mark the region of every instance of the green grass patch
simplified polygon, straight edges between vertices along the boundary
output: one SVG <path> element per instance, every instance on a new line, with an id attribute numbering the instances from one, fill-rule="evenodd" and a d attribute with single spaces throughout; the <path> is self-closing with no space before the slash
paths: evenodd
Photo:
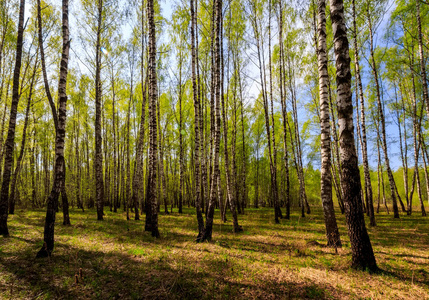
<path id="1" fill-rule="evenodd" d="M 392 215 L 382 214 L 376 215 L 377 227 L 368 229 L 378 264 L 383 271 L 379 274 L 350 270 L 351 252 L 343 215 L 337 215 L 344 248 L 337 250 L 325 247 L 325 233 L 322 210 L 313 206 L 313 213 L 302 219 L 298 213 L 293 213 L 290 220 L 281 220 L 281 224 L 274 224 L 272 208 L 247 209 L 245 215 L 239 215 L 239 223 L 244 227 L 244 233 L 233 234 L 230 214 L 227 223 L 221 223 L 218 210 L 216 213 L 212 243 L 195 244 L 197 225 L 194 209 L 185 208 L 183 214 L 159 215 L 160 239 L 153 239 L 150 233 L 144 231 L 144 215 L 140 221 L 127 221 L 124 212 L 113 213 L 107 210 L 104 222 L 96 221 L 96 212 L 89 210 L 82 212 L 73 208 L 70 213 L 72 226 L 62 226 L 62 213 L 57 214 L 55 250 L 52 257 L 44 259 L 34 259 L 42 243 L 45 211 L 41 210 L 26 211 L 18 210 L 15 215 L 9 216 L 10 238 L 0 237 L 0 298 L 13 299 L 208 299 L 366 299 L 426 299 L 429 291 L 429 220 L 418 215 L 402 216 L 400 220 L 395 220 Z"/>

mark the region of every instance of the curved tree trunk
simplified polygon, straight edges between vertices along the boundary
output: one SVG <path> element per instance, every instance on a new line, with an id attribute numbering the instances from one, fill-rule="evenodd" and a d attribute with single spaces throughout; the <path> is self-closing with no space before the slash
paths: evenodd
<path id="1" fill-rule="evenodd" d="M 55 216 L 58 205 L 58 198 L 60 193 L 62 193 L 63 205 L 67 203 L 67 210 L 64 214 L 68 216 L 68 208 L 67 197 L 65 192 L 65 171 L 64 148 L 66 121 L 66 110 L 67 98 L 66 89 L 67 83 L 68 63 L 70 44 L 68 22 L 68 0 L 62 0 L 62 33 L 63 41 L 62 56 L 60 66 L 60 70 L 58 90 L 58 114 L 55 147 L 54 181 L 51 192 L 48 198 L 48 204 L 45 222 L 44 235 L 44 244 L 37 254 L 37 257 L 46 257 L 51 255 L 54 247 L 54 236 Z M 40 0 L 38 2 L 39 32 L 39 38 L 41 35 L 41 31 Z M 40 40 L 40 46 L 41 54 L 43 48 Z M 64 224 L 67 225 L 67 220 L 64 218 Z"/>

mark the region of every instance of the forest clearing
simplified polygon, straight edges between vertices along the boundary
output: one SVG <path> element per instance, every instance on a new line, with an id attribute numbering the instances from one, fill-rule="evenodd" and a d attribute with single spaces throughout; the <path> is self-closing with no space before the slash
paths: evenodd
<path id="1" fill-rule="evenodd" d="M 429 1 L 423 0 L 75 0 L 0 0 L 0 255 L 0 299 L 408 299 L 429 299 L 429 223 L 426 211 L 429 204 Z"/>
<path id="2" fill-rule="evenodd" d="M 380 272 L 375 274 L 350 268 L 351 252 L 343 214 L 337 216 L 343 247 L 337 250 L 324 246 L 326 238 L 321 208 L 313 207 L 314 213 L 302 219 L 298 213 L 292 213 L 290 220 L 282 220 L 280 224 L 275 224 L 272 209 L 247 209 L 241 220 L 244 231 L 234 235 L 231 220 L 223 224 L 216 210 L 213 240 L 209 243 L 195 243 L 197 223 L 194 209 L 184 208 L 182 216 L 175 212 L 169 215 L 160 214 L 160 239 L 156 239 L 144 230 L 143 221 L 125 220 L 125 212 L 117 213 L 106 212 L 105 222 L 95 221 L 94 211 L 71 210 L 72 226 L 57 225 L 55 254 L 50 258 L 34 259 L 42 241 L 44 214 L 42 210 L 19 211 L 10 219 L 11 237 L 0 240 L 0 298 L 7 299 L 252 299 L 429 299 L 429 220 L 420 216 L 408 216 L 396 221 L 384 212 L 377 215 L 378 226 L 368 228 Z"/>

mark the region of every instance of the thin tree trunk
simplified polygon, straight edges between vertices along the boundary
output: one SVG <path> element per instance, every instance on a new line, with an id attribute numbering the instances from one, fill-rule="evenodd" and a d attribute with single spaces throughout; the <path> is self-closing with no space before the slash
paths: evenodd
<path id="1" fill-rule="evenodd" d="M 128 221 L 130 219 L 129 214 L 129 205 L 130 207 L 132 201 L 131 196 L 131 170 L 130 137 L 130 123 L 131 107 L 133 100 L 133 72 L 134 66 L 130 66 L 131 71 L 130 78 L 130 98 L 128 104 L 128 108 L 126 118 L 126 131 L 127 129 L 126 138 L 126 152 L 127 150 L 126 159 L 126 176 L 127 180 L 126 185 L 126 215 Z"/>
<path id="2" fill-rule="evenodd" d="M 230 163 L 229 159 L 228 142 L 227 117 L 225 101 L 224 88 L 224 75 L 225 71 L 224 69 L 223 46 L 223 38 L 220 38 L 220 59 L 222 75 L 220 75 L 220 99 L 221 103 L 223 128 L 224 150 L 225 175 L 226 179 L 227 196 L 229 204 L 233 219 L 233 231 L 238 232 L 243 231 L 241 227 L 238 223 L 236 204 L 238 204 L 237 190 L 236 181 L 231 177 L 230 168 L 229 170 Z M 234 123 L 232 148 L 232 159 L 233 177 L 237 178 L 235 155 L 236 131 L 236 116 L 233 121 Z M 217 31 L 220 36 L 223 37 L 223 20 L 222 11 L 223 10 L 219 9 L 220 17 L 219 25 L 220 29 Z M 227 64 L 229 65 L 229 51 L 228 54 L 228 60 Z M 228 100 L 228 88 L 227 87 L 227 102 Z M 226 73 L 229 74 L 229 68 Z M 236 109 L 233 113 L 236 114 Z M 230 36 L 228 33 L 228 40 Z M 218 178 L 219 182 L 220 184 L 220 178 Z M 235 104 L 235 98 L 234 101 Z"/>
<path id="3" fill-rule="evenodd" d="M 328 85 L 329 99 L 330 111 L 332 118 L 331 126 L 332 128 L 332 134 L 334 141 L 333 145 L 334 145 L 334 155 L 332 156 L 336 159 L 333 159 L 334 162 L 333 167 L 334 181 L 334 185 L 336 190 L 336 194 L 339 206 L 342 214 L 344 214 L 344 205 L 341 188 L 342 177 L 341 176 L 341 161 L 339 151 L 339 139 L 337 129 L 337 124 L 334 111 L 334 104 L 332 99 L 331 83 L 329 79 Z M 338 172 L 338 177 L 336 176 Z"/>
<path id="4" fill-rule="evenodd" d="M 426 147 L 427 146 L 423 144 L 425 143 L 421 140 L 422 144 L 422 156 L 424 164 L 424 172 L 426 184 L 427 196 L 428 202 L 429 204 L 429 175 L 427 161 L 428 155 Z M 420 137 L 421 139 L 421 136 Z"/>
<path id="5" fill-rule="evenodd" d="M 381 188 L 383 203 L 385 206 L 387 212 L 389 215 L 389 210 L 386 199 L 385 188 L 384 178 L 382 162 L 381 157 L 381 153 L 380 148 L 381 148 L 380 144 L 379 133 L 377 128 L 377 145 L 378 157 L 379 173 L 378 177 L 379 185 L 379 192 L 378 190 L 379 198 L 379 203 L 380 201 L 380 182 L 381 184 Z M 380 205 L 378 204 L 377 210 L 377 214 L 379 211 L 379 207 Z M 379 125 L 378 122 L 376 121 L 377 127 L 378 129 Z M 380 179 L 381 177 L 381 181 Z"/>
<path id="6" fill-rule="evenodd" d="M 220 31 L 222 0 L 215 0 L 213 8 L 213 15 L 215 15 L 215 20 L 214 28 L 215 32 L 214 53 L 215 54 L 213 71 L 214 83 L 214 100 L 215 100 L 214 107 L 214 139 L 213 143 L 214 147 L 213 156 L 213 165 L 210 183 L 210 197 L 206 217 L 206 222 L 203 236 L 197 240 L 199 242 L 210 241 L 212 237 L 213 221 L 215 205 L 217 197 L 217 180 L 220 175 L 219 164 L 220 134 L 221 121 L 220 118 L 220 37 L 221 33 Z"/>
<path id="7" fill-rule="evenodd" d="M 103 4 L 103 0 L 98 0 L 97 28 L 96 47 L 95 51 L 96 56 L 95 85 L 95 157 L 94 164 L 95 174 L 96 196 L 97 216 L 97 220 L 103 220 L 104 211 L 103 213 L 104 201 L 103 167 L 102 144 L 101 121 L 101 80 L 100 76 L 101 68 L 101 36 L 102 24 Z"/>
<path id="8" fill-rule="evenodd" d="M 147 191 L 147 196 L 148 206 L 146 220 L 146 231 L 151 231 L 153 237 L 158 237 L 160 236 L 158 228 L 158 204 L 156 190 L 157 164 L 157 122 L 156 109 L 158 93 L 157 81 L 156 50 L 156 45 L 154 13 L 154 0 L 147 0 L 147 12 L 149 28 L 149 60 L 148 64 L 149 86 L 149 133 L 150 137 L 149 158 L 149 171 Z"/>
<path id="9" fill-rule="evenodd" d="M 179 182 L 179 198 L 178 209 L 180 214 L 183 213 L 182 208 L 183 204 L 183 200 L 184 178 L 184 162 L 183 164 L 184 158 L 183 147 L 182 116 L 182 61 L 180 62 L 179 71 L 179 94 L 178 98 L 179 102 L 179 171 L 180 175 Z"/>
<path id="10" fill-rule="evenodd" d="M 397 106 L 398 106 L 396 110 L 398 124 L 399 140 L 400 151 L 401 159 L 403 170 L 403 176 L 404 186 L 405 198 L 407 205 L 407 215 L 411 215 L 412 211 L 412 202 L 410 197 L 408 193 L 409 189 L 408 178 L 408 161 L 407 157 L 408 153 L 407 138 L 406 124 L 405 113 L 405 108 L 403 98 L 401 96 L 402 110 L 404 113 L 404 136 L 403 141 L 404 139 L 404 145 L 402 145 L 402 134 L 401 117 L 399 111 L 399 106 L 397 94 L 396 84 L 394 88 L 395 92 L 395 98 Z"/>
<path id="11" fill-rule="evenodd" d="M 22 58 L 22 54 L 24 26 L 24 18 L 25 0 L 20 0 L 19 12 L 19 16 L 17 38 L 16 55 L 13 79 L 12 98 L 8 132 L 5 144 L 5 152 L 2 184 L 0 198 L 0 234 L 8 237 L 9 233 L 7 223 L 8 213 L 9 189 L 13 157 L 16 121 L 17 110 L 20 96 L 19 93 L 19 84 Z"/>
<path id="12" fill-rule="evenodd" d="M 64 146 L 66 125 L 66 109 L 67 99 L 66 88 L 67 84 L 68 62 L 70 45 L 68 21 L 68 0 L 62 0 L 62 32 L 63 42 L 58 89 L 58 118 L 57 122 L 58 126 L 56 131 L 54 177 L 54 181 L 51 193 L 48 198 L 48 205 L 45 222 L 44 235 L 44 244 L 37 254 L 37 257 L 46 257 L 51 255 L 54 247 L 54 237 L 55 215 L 58 201 L 58 197 L 61 192 L 63 200 L 64 225 L 69 225 L 67 194 L 64 192 L 65 174 Z M 41 35 L 41 29 L 40 0 L 38 2 L 39 34 L 39 38 Z M 64 209 L 67 205 L 67 210 Z M 42 49 L 42 43 L 40 48 Z"/>
<path id="13" fill-rule="evenodd" d="M 141 63 L 140 68 L 141 74 L 142 104 L 140 124 L 139 129 L 139 133 L 137 141 L 136 152 L 136 161 L 134 174 L 133 181 L 133 192 L 132 199 L 135 212 L 135 220 L 140 220 L 138 206 L 139 208 L 139 202 L 144 204 L 144 192 L 142 187 L 143 171 L 144 164 L 143 157 L 144 148 L 145 130 L 146 101 L 146 94 L 147 76 L 145 80 L 144 71 L 144 58 L 145 54 L 144 41 L 144 0 L 142 0 L 142 12 L 141 22 L 142 40 Z"/>
<path id="14" fill-rule="evenodd" d="M 243 151 L 242 158 L 242 185 L 243 189 L 241 194 L 242 198 L 242 205 L 243 207 L 247 207 L 248 201 L 248 193 L 246 181 L 247 173 L 247 165 L 246 146 L 245 131 L 244 114 L 243 93 L 241 80 L 240 73 L 240 68 L 237 68 L 237 79 L 239 83 L 240 101 L 241 120 L 242 138 L 242 153 Z"/>
<path id="15" fill-rule="evenodd" d="M 158 96 L 157 103 L 157 117 L 159 137 L 159 152 L 158 150 L 159 156 L 159 162 L 158 166 L 159 172 L 159 187 L 160 195 L 160 199 L 162 194 L 162 199 L 164 203 L 164 212 L 165 214 L 169 214 L 167 206 L 167 198 L 166 183 L 164 167 L 164 139 L 161 128 L 160 113 L 160 103 L 159 98 Z M 160 200 L 159 206 L 161 205 L 161 201 Z"/>
<path id="16" fill-rule="evenodd" d="M 198 68 L 197 64 L 196 55 L 196 46 L 195 48 L 196 39 L 197 21 L 196 14 L 194 10 L 194 0 L 190 0 L 191 20 L 191 40 L 192 62 L 192 85 L 194 108 L 194 139 L 195 137 L 194 146 L 194 165 L 195 187 L 195 204 L 198 223 L 198 235 L 197 239 L 201 238 L 204 230 L 204 222 L 201 209 L 202 203 L 201 195 L 200 154 L 203 154 L 203 151 L 200 151 L 200 142 L 202 142 L 201 137 L 202 137 L 200 125 L 201 125 L 201 121 L 199 97 L 197 87 L 196 68 Z"/>
<path id="17" fill-rule="evenodd" d="M 421 133 L 421 128 L 419 128 L 419 134 L 420 142 L 422 146 L 422 154 L 424 165 L 424 171 L 426 184 L 426 188 L 428 200 L 428 204 L 429 202 L 429 175 L 427 165 L 427 161 L 425 157 L 428 157 L 427 149 L 423 137 Z M 421 208 L 422 216 L 426 216 L 426 210 L 425 212 L 424 204 L 421 198 L 422 197 L 419 197 Z"/>
<path id="18" fill-rule="evenodd" d="M 16 164 L 15 171 L 13 175 L 10 191 L 11 192 L 9 202 L 9 214 L 14 214 L 15 206 L 15 196 L 16 184 L 19 173 L 21 169 L 21 165 L 25 150 L 26 138 L 26 133 L 28 125 L 30 110 L 33 92 L 36 76 L 38 65 L 38 57 L 36 53 L 36 59 L 33 72 L 29 90 L 29 96 L 28 94 L 27 104 L 24 122 L 24 126 L 22 135 L 21 146 L 18 159 Z"/>
<path id="19" fill-rule="evenodd" d="M 371 66 L 375 82 L 376 88 L 376 92 L 378 108 L 378 112 L 381 124 L 381 144 L 383 151 L 385 160 L 386 168 L 389 180 L 390 187 L 394 214 L 394 218 L 399 218 L 399 212 L 397 202 L 395 187 L 395 183 L 392 172 L 390 167 L 390 163 L 387 148 L 386 134 L 386 130 L 385 119 L 381 99 L 379 82 L 378 71 L 375 61 L 374 51 L 373 46 L 373 35 L 371 19 L 368 7 L 367 9 L 367 15 L 370 34 L 370 46 Z"/>
<path id="20" fill-rule="evenodd" d="M 223 75 L 221 75 L 221 80 L 220 84 L 221 96 L 220 94 L 222 109 L 223 135 L 224 143 L 224 162 L 226 182 L 227 196 L 230 207 L 231 212 L 233 217 L 233 228 L 234 232 L 238 232 L 243 230 L 238 223 L 237 213 L 235 205 L 236 205 L 238 198 L 237 200 L 236 193 L 233 197 L 232 180 L 229 166 L 230 166 L 228 146 L 228 137 L 225 101 L 224 96 L 224 88 Z M 233 150 L 233 169 L 235 169 L 235 150 Z M 221 53 L 222 74 L 224 73 L 223 56 Z M 222 53 L 223 48 L 219 51 Z M 223 45 L 222 41 L 220 44 Z M 235 170 L 233 172 L 237 173 Z"/>
<path id="21" fill-rule="evenodd" d="M 80 133 L 80 109 L 78 108 L 76 132 L 75 141 L 75 145 L 76 167 L 76 191 L 75 189 L 76 194 L 77 204 L 78 208 L 82 209 L 82 212 L 84 212 L 84 207 L 81 195 L 81 172 L 80 151 L 80 143 L 79 139 Z M 75 107 L 74 112 L 76 109 Z"/>
<path id="22" fill-rule="evenodd" d="M 275 213 L 279 218 L 283 218 L 280 206 L 280 203 L 278 195 L 277 172 L 277 150 L 275 136 L 275 121 L 274 117 L 273 98 L 273 85 L 272 72 L 271 37 L 271 14 L 272 16 L 271 7 L 271 1 L 269 1 L 269 15 L 268 38 L 268 44 L 269 66 L 269 70 L 270 92 L 270 105 L 271 111 L 272 133 L 273 157 L 273 164 L 274 184 L 273 189 L 274 197 L 273 202 L 274 200 L 274 205 Z"/>
<path id="23" fill-rule="evenodd" d="M 373 194 L 371 182 L 370 173 L 367 150 L 366 124 L 365 111 L 365 103 L 361 78 L 359 62 L 359 55 L 357 41 L 356 9 L 355 0 L 353 0 L 352 4 L 353 12 L 353 30 L 355 62 L 355 71 L 356 83 L 357 83 L 360 102 L 360 112 L 361 116 L 360 119 L 361 139 L 362 157 L 364 172 L 365 193 L 367 201 L 367 209 L 369 214 L 370 222 L 370 226 L 376 226 L 375 216 L 374 215 Z"/>
<path id="24" fill-rule="evenodd" d="M 115 106 L 116 102 L 115 80 L 113 72 L 113 66 L 111 66 L 111 78 L 112 100 L 112 119 L 113 141 L 113 212 L 117 212 L 117 208 L 119 208 L 119 172 L 118 151 L 117 131 L 116 110 Z"/>
<path id="25" fill-rule="evenodd" d="M 281 0 L 278 2 L 279 8 L 279 34 L 280 56 L 280 71 L 279 81 L 281 104 L 282 109 L 283 125 L 283 137 L 284 159 L 286 186 L 285 195 L 286 193 L 286 204 L 285 202 L 286 209 L 286 213 L 285 218 L 288 219 L 290 218 L 290 189 L 289 166 L 289 157 L 287 139 L 287 127 L 286 127 L 288 115 L 285 94 L 286 90 L 285 81 L 284 74 L 285 76 L 284 61 L 284 56 L 283 33 L 283 1 Z"/>
<path id="26" fill-rule="evenodd" d="M 420 60 L 421 75 L 422 79 L 423 96 L 426 107 L 426 113 L 429 119 L 429 96 L 426 70 L 425 59 L 423 49 L 424 45 L 423 44 L 422 29 L 422 25 L 420 13 L 420 1 L 422 0 L 416 0 L 416 12 L 418 31 L 419 56 Z"/>
<path id="27" fill-rule="evenodd" d="M 104 103 L 103 101 L 101 109 L 102 113 L 101 119 L 102 117 L 101 124 L 102 122 L 101 128 L 102 126 L 102 133 L 105 137 L 103 140 L 103 148 L 105 160 L 104 161 L 104 193 L 105 197 L 104 202 L 109 204 L 111 210 L 110 200 L 109 181 L 108 175 L 109 173 L 109 159 L 108 161 L 109 153 L 107 133 L 107 123 L 105 113 L 106 112 L 105 107 L 105 101 Z"/>
<path id="28" fill-rule="evenodd" d="M 260 72 L 261 87 L 262 91 L 261 92 L 263 100 L 265 124 L 267 134 L 267 138 L 269 154 L 270 167 L 271 183 L 271 187 L 273 194 L 273 199 L 278 194 L 273 191 L 277 186 L 276 179 L 275 168 L 273 160 L 272 149 L 271 143 L 272 143 L 270 126 L 267 95 L 266 91 L 265 68 L 263 61 L 263 48 L 261 52 L 261 35 L 258 22 L 255 15 L 251 19 L 252 26 L 253 28 L 256 41 L 257 50 L 257 54 Z M 280 218 L 279 211 L 275 208 L 275 221 L 277 224 L 280 223 L 279 218 Z M 256 11 L 255 3 L 252 3 L 252 10 Z"/>
<path id="29" fill-rule="evenodd" d="M 4 150 L 4 146 L 5 146 L 3 137 L 4 135 L 4 127 L 6 118 L 7 110 L 7 102 L 9 91 L 9 83 L 6 88 L 6 97 L 5 97 L 3 113 L 1 126 L 0 133 L 0 177 L 2 174 L 2 168 L 3 166 L 1 162 L 3 162 Z M 2 81 L 2 85 L 0 88 L 0 95 L 1 93 L 2 95 L 3 87 L 3 83 Z M 1 95 L 0 96 L 0 101 L 1 99 Z M 8 80 L 9 82 L 9 77 Z"/>

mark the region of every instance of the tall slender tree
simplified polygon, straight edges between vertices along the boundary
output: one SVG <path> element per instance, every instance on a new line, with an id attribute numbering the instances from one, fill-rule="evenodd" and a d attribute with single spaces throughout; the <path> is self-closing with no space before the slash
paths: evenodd
<path id="1" fill-rule="evenodd" d="M 45 90 L 52 113 L 55 129 L 56 134 L 60 130 L 59 125 L 59 111 L 58 111 L 52 96 L 49 85 L 46 67 L 44 46 L 43 45 L 43 29 L 41 12 L 40 1 L 38 1 L 37 9 L 38 21 L 39 52 L 40 52 L 41 63 Z M 65 188 L 65 176 L 60 177 L 63 181 L 60 185 L 60 189 L 63 202 L 63 225 L 70 225 L 70 221 L 68 209 L 68 200 Z M 58 196 L 54 201 L 58 207 Z M 54 184 L 56 179 L 56 177 L 54 173 Z M 68 51 L 67 53 L 67 62 L 68 60 Z M 64 157 L 64 149 L 62 154 Z M 58 142 L 56 136 L 56 143 Z M 64 167 L 64 173 L 65 171 L 65 165 Z M 64 145 L 61 146 L 64 148 Z M 68 25 L 68 19 L 67 22 Z"/>
<path id="2" fill-rule="evenodd" d="M 317 51 L 318 61 L 319 83 L 320 118 L 321 132 L 321 196 L 324 213 L 327 241 L 328 246 L 341 247 L 341 242 L 335 215 L 334 207 L 332 197 L 332 185 L 331 162 L 331 145 L 330 122 L 328 90 L 328 81 L 329 77 L 328 70 L 327 47 L 326 42 L 326 7 L 325 0 L 318 0 L 318 40 Z"/>
<path id="3" fill-rule="evenodd" d="M 94 161 L 95 177 L 95 182 L 96 188 L 95 192 L 97 212 L 97 220 L 103 220 L 104 195 L 103 172 L 103 164 L 102 141 L 101 111 L 102 101 L 102 85 L 100 76 L 101 70 L 101 38 L 103 14 L 103 0 L 97 0 L 97 21 L 96 30 L 95 65 L 96 69 L 95 70 L 95 157 Z"/>
<path id="4" fill-rule="evenodd" d="M 141 83 L 142 105 L 138 139 L 137 138 L 136 153 L 136 162 L 133 181 L 133 200 L 135 212 L 135 220 L 139 220 L 138 206 L 139 202 L 143 204 L 144 202 L 144 191 L 142 187 L 143 173 L 144 164 L 143 157 L 144 150 L 145 128 L 146 111 L 147 95 L 147 77 L 144 71 L 145 70 L 144 63 L 146 54 L 145 51 L 145 30 L 144 7 L 144 0 L 142 0 L 141 5 L 141 45 L 140 65 L 141 79 Z"/>
<path id="5" fill-rule="evenodd" d="M 375 82 L 378 112 L 378 116 L 380 120 L 381 140 L 381 144 L 383 151 L 386 168 L 390 186 L 392 202 L 393 204 L 394 218 L 399 218 L 399 212 L 397 202 L 397 198 L 396 185 L 390 165 L 389 155 L 387 149 L 386 128 L 386 124 L 384 110 L 381 95 L 379 80 L 378 67 L 376 63 L 375 58 L 373 36 L 373 32 L 372 21 L 369 7 L 370 3 L 368 2 L 366 7 L 367 11 L 366 12 L 368 21 L 370 40 L 370 58 L 371 56 L 370 64 Z M 405 208 L 402 209 L 405 211 Z"/>
<path id="6" fill-rule="evenodd" d="M 202 182 L 200 166 L 200 153 L 204 152 L 200 150 L 200 146 L 202 134 L 200 133 L 201 129 L 200 127 L 201 121 L 200 122 L 201 117 L 199 97 L 197 89 L 197 79 L 196 70 L 197 66 L 196 47 L 196 42 L 197 20 L 196 13 L 194 7 L 194 0 L 190 0 L 191 22 L 191 52 L 192 60 L 191 64 L 192 74 L 192 85 L 194 108 L 194 133 L 195 137 L 194 146 L 194 166 L 195 188 L 195 204 L 197 216 L 198 224 L 198 238 L 201 238 L 203 233 L 204 227 L 204 222 L 201 209 L 202 204 L 201 195 L 201 186 Z"/>
<path id="7" fill-rule="evenodd" d="M 146 210 L 146 230 L 151 231 L 152 237 L 158 237 L 160 236 L 158 228 L 158 205 L 156 189 L 157 189 L 157 167 L 158 163 L 157 154 L 157 114 L 156 116 L 158 91 L 157 82 L 156 51 L 155 21 L 154 18 L 154 0 L 147 0 L 147 13 L 149 32 L 149 55 L 148 68 L 149 90 L 149 139 L 150 137 L 149 146 L 149 171 L 147 191 L 147 198 L 148 206 Z"/>
<path id="8" fill-rule="evenodd" d="M 21 70 L 24 27 L 24 20 L 25 0 L 20 0 L 17 39 L 15 65 L 13 75 L 12 100 L 10 111 L 9 127 L 4 147 L 5 149 L 3 175 L 0 197 L 0 234 L 8 237 L 9 233 L 7 224 L 8 214 L 9 190 L 10 180 L 12 167 L 15 135 L 16 119 L 18 106 L 20 98 L 19 89 L 20 74 Z"/>
<path id="9" fill-rule="evenodd" d="M 418 38 L 419 52 L 420 64 L 422 83 L 423 92 L 423 96 L 426 107 L 426 113 L 429 119 L 429 98 L 428 85 L 425 60 L 423 47 L 424 49 L 423 40 L 422 25 L 420 11 L 420 1 L 423 1 L 421 0 L 416 0 L 416 13 L 418 32 Z"/>
<path id="10" fill-rule="evenodd" d="M 67 95 L 66 90 L 67 84 L 68 64 L 70 44 L 69 33 L 69 25 L 68 16 L 69 12 L 68 8 L 69 0 L 62 0 L 62 34 L 63 42 L 58 88 L 58 115 L 56 131 L 55 148 L 54 181 L 51 192 L 48 198 L 47 210 L 45 222 L 44 235 L 44 244 L 37 254 L 37 257 L 46 257 L 51 255 L 54 247 L 54 235 L 55 217 L 59 194 L 64 192 L 65 176 L 64 144 L 66 131 L 66 115 Z M 40 14 L 40 0 L 38 0 L 38 8 L 39 22 L 41 21 Z"/>
<path id="11" fill-rule="evenodd" d="M 369 165 L 367 150 L 368 149 L 367 142 L 366 127 L 365 106 L 365 102 L 363 94 L 363 90 L 361 77 L 359 59 L 359 55 L 357 39 L 357 34 L 356 9 L 355 0 L 352 1 L 353 25 L 353 38 L 355 70 L 355 78 L 358 88 L 356 92 L 359 94 L 360 104 L 360 124 L 361 134 L 360 136 L 362 152 L 362 158 L 364 170 L 365 196 L 367 200 L 367 203 L 370 220 L 370 226 L 374 226 L 376 225 L 374 213 L 373 197 Z"/>
<path id="12" fill-rule="evenodd" d="M 12 180 L 11 187 L 9 203 L 9 214 L 14 214 L 15 207 L 15 203 L 16 187 L 18 176 L 22 167 L 22 162 L 24 155 L 26 145 L 28 122 L 29 124 L 29 118 L 31 107 L 34 87 L 37 83 L 36 80 L 37 76 L 38 62 L 38 52 L 36 52 L 36 58 L 31 79 L 27 101 L 27 105 L 25 115 L 23 132 L 22 135 L 21 146 L 20 150 Z"/>
<path id="13" fill-rule="evenodd" d="M 278 0 L 279 12 L 279 45 L 280 51 L 279 64 L 279 76 L 280 98 L 282 111 L 283 125 L 283 138 L 284 160 L 285 171 L 286 189 L 285 191 L 286 195 L 286 202 L 285 200 L 286 211 L 285 218 L 288 219 L 290 218 L 290 187 L 289 164 L 289 153 L 288 149 L 287 128 L 287 120 L 288 116 L 287 109 L 285 93 L 286 91 L 285 69 L 284 64 L 283 24 L 283 0 Z"/>
<path id="14" fill-rule="evenodd" d="M 211 171 L 210 186 L 210 191 L 209 202 L 206 214 L 206 222 L 203 234 L 200 238 L 197 239 L 198 242 L 210 241 L 212 237 L 213 222 L 215 205 L 216 205 L 217 193 L 218 176 L 220 176 L 219 161 L 220 139 L 220 129 L 221 125 L 220 114 L 220 43 L 220 26 L 221 20 L 222 0 L 214 0 L 213 12 L 215 23 L 213 26 L 214 34 L 214 48 L 213 52 L 214 56 L 213 63 L 214 63 L 212 76 L 213 78 L 213 87 L 212 94 L 214 91 L 214 116 L 213 120 L 214 124 L 213 129 L 214 129 L 213 154 L 213 166 Z"/>
<path id="15" fill-rule="evenodd" d="M 350 67 L 349 46 L 344 16 L 344 9 L 343 0 L 330 0 L 330 9 L 334 39 L 334 46 L 336 62 L 337 102 L 340 141 L 342 181 L 341 184 L 344 197 L 346 219 L 351 243 L 352 255 L 352 267 L 359 269 L 368 269 L 375 271 L 378 269 L 370 240 L 365 224 L 361 202 L 361 191 L 360 176 L 355 146 L 351 84 L 351 74 Z"/>

